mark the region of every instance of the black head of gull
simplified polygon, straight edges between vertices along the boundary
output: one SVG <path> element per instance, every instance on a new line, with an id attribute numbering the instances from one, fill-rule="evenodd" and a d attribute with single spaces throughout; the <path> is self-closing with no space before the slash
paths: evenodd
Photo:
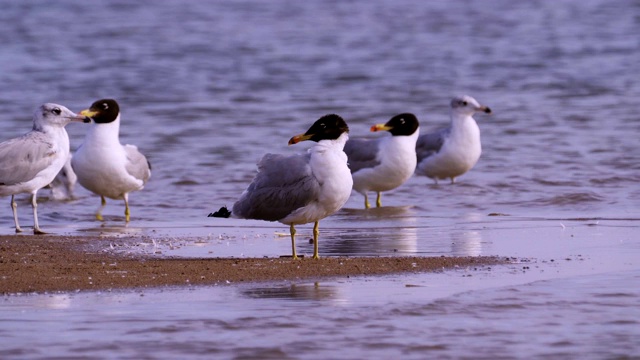
<path id="1" fill-rule="evenodd" d="M 410 178 L 415 171 L 416 161 L 415 145 L 419 134 L 419 121 L 413 113 L 402 113 L 394 116 L 387 123 L 374 125 L 369 129 L 373 132 L 382 131 L 388 131 L 393 136 L 381 137 L 375 140 L 361 139 L 354 139 L 349 141 L 345 147 L 345 153 L 347 153 L 354 183 L 354 190 L 363 195 L 365 208 L 370 208 L 367 194 L 368 190 L 377 192 L 376 206 L 381 208 L 381 192 L 397 188 Z"/>
<path id="2" fill-rule="evenodd" d="M 295 225 L 313 222 L 314 252 L 313 257 L 318 258 L 319 221 L 339 210 L 348 200 L 353 184 L 347 162 L 347 157 L 343 150 L 348 138 L 349 129 L 344 119 L 334 113 L 319 118 L 305 133 L 293 136 L 289 141 L 289 145 L 309 140 L 316 142 L 306 153 L 289 156 L 274 154 L 265 154 L 258 164 L 258 172 L 248 187 L 234 204 L 230 213 L 225 207 L 208 216 L 213 217 L 230 217 L 273 221 L 277 221 L 290 226 L 292 249 L 292 258 L 297 259 L 295 244 Z"/>

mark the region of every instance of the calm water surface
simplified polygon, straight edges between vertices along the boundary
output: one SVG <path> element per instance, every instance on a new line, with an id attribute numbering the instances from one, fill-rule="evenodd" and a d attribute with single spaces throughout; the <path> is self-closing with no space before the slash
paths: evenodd
<path id="1" fill-rule="evenodd" d="M 500 255 L 528 259 L 527 263 L 491 269 L 463 269 L 437 274 L 295 283 L 169 289 L 139 292 L 6 296 L 0 303 L 0 356 L 8 358 L 80 357 L 145 358 L 217 356 L 228 358 L 275 358 L 452 357 L 594 357 L 640 356 L 638 317 L 640 264 L 639 212 L 640 196 L 639 40 L 640 5 L 633 1 L 512 2 L 508 0 L 431 2 L 407 1 L 352 2 L 304 1 L 131 2 L 120 1 L 84 2 L 60 1 L 1 2 L 0 27 L 1 141 L 30 130 L 32 112 L 43 102 L 58 102 L 78 112 L 99 98 L 112 97 L 120 101 L 122 112 L 121 141 L 138 145 L 153 164 L 153 176 L 144 190 L 131 195 L 132 222 L 124 228 L 122 203 L 110 200 L 103 225 L 92 219 L 100 199 L 77 186 L 75 201 L 51 201 L 48 190 L 41 191 L 39 214 L 42 227 L 54 233 L 98 235 L 114 239 L 106 250 L 185 256 L 276 256 L 290 252 L 286 226 L 275 223 L 205 218 L 209 212 L 234 201 L 255 174 L 255 164 L 265 152 L 290 153 L 306 151 L 309 143 L 288 147 L 286 141 L 326 113 L 337 112 L 349 122 L 352 137 L 370 137 L 369 127 L 403 111 L 416 113 L 425 132 L 447 125 L 449 98 L 465 92 L 494 109 L 493 116 L 476 115 L 483 137 L 483 154 L 477 166 L 452 186 L 417 176 L 383 197 L 384 208 L 362 211 L 362 197 L 355 193 L 341 212 L 321 222 L 321 255 Z M 13 233 L 9 198 L 0 209 L 0 235 Z M 86 127 L 74 123 L 68 126 L 73 149 L 81 144 Z M 23 225 L 31 224 L 30 206 L 25 195 L 18 204 Z M 139 244 L 118 241 L 122 234 L 139 235 Z M 299 240 L 300 251 L 310 253 L 311 245 Z M 310 235 L 310 226 L 300 226 L 301 235 Z"/>

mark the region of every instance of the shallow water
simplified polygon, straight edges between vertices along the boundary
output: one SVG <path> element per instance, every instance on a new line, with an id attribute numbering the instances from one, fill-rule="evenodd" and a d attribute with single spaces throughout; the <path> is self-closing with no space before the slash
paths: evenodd
<path id="1" fill-rule="evenodd" d="M 325 281 L 318 284 L 282 284 L 137 292 L 8 297 L 0 307 L 4 333 L 0 345 L 6 357 L 36 358 L 45 356 L 160 357 L 217 354 L 227 357 L 355 358 L 394 355 L 417 357 L 429 352 L 445 357 L 469 357 L 484 353 L 510 357 L 582 354 L 598 358 L 639 353 L 637 324 L 615 319 L 638 308 L 640 161 L 638 100 L 640 93 L 637 32 L 640 7 L 636 2 L 577 1 L 528 3 L 504 1 L 425 3 L 399 0 L 376 2 L 195 2 L 167 1 L 152 5 L 120 1 L 86 2 L 6 2 L 0 15 L 1 140 L 20 135 L 30 128 L 30 114 L 42 102 L 58 102 L 78 112 L 102 96 L 118 99 L 123 113 L 121 141 L 138 145 L 153 163 L 153 176 L 144 190 L 131 195 L 132 222 L 124 228 L 122 203 L 110 200 L 103 225 L 92 219 L 100 200 L 77 186 L 75 201 L 51 201 L 47 190 L 40 191 L 40 226 L 52 233 L 98 235 L 115 239 L 107 250 L 183 256 L 275 256 L 290 253 L 287 227 L 276 223 L 205 218 L 208 213 L 234 201 L 255 174 L 255 164 L 265 152 L 289 153 L 306 151 L 308 143 L 287 147 L 289 137 L 305 131 L 319 116 L 335 111 L 349 122 L 352 137 L 370 136 L 368 128 L 401 112 L 415 112 L 425 132 L 447 125 L 450 96 L 465 92 L 492 108 L 494 115 L 476 115 L 483 137 L 483 155 L 474 169 L 449 186 L 419 176 L 383 196 L 383 208 L 363 212 L 361 195 L 353 194 L 345 209 L 321 222 L 320 255 L 495 255 L 531 258 L 544 269 L 544 276 L 534 276 L 520 265 L 463 278 L 459 272 L 370 279 Z M 9 198 L 0 214 L 0 235 L 13 233 Z M 300 226 L 299 251 L 310 254 L 310 226 Z M 68 125 L 73 149 L 83 141 L 84 124 Z M 22 225 L 32 222 L 28 201 L 23 195 L 19 204 Z M 120 243 L 120 235 L 141 235 L 139 244 Z M 47 336 L 30 346 L 35 330 Z M 277 296 L 256 297 L 266 287 Z M 312 294 L 295 297 L 301 301 L 287 301 L 289 293 Z M 117 299 L 107 305 L 95 299 Z M 63 309 L 43 305 L 61 302 Z"/>
<path id="2" fill-rule="evenodd" d="M 11 296 L 0 299 L 0 333 L 1 355 L 8 358 L 97 357 L 112 358 L 194 358 L 209 357 L 234 358 L 343 358 L 348 359 L 401 357 L 406 358 L 608 358 L 640 356 L 637 340 L 640 311 L 640 280 L 638 228 L 628 229 L 628 221 L 561 221 L 533 221 L 529 219 L 506 226 L 479 229 L 484 253 L 513 254 L 515 263 L 501 266 L 460 268 L 437 273 L 328 279 L 315 282 L 303 281 L 173 288 Z"/>

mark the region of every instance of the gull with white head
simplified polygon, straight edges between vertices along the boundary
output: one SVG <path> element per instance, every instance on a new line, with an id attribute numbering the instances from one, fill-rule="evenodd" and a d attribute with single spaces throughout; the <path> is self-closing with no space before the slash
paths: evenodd
<path id="1" fill-rule="evenodd" d="M 455 178 L 467 172 L 476 164 L 481 154 L 480 130 L 473 116 L 476 112 L 492 113 L 490 108 L 480 104 L 472 97 L 465 95 L 452 99 L 450 115 L 451 119 L 449 127 L 423 135 L 419 137 L 416 146 L 417 161 L 416 174 L 426 176 L 433 179 L 437 183 L 439 179 L 451 178 L 451 183 L 455 183 Z"/>
<path id="2" fill-rule="evenodd" d="M 17 215 L 17 205 L 14 198 L 16 194 L 25 193 L 30 193 L 34 219 L 34 234 L 43 234 L 38 222 L 36 197 L 38 190 L 51 183 L 55 177 L 65 164 L 68 158 L 70 150 L 68 134 L 64 128 L 70 121 L 89 122 L 88 118 L 74 113 L 62 105 L 47 103 L 40 106 L 33 115 L 33 127 L 31 131 L 20 137 L 14 138 L 0 143 L 0 196 L 6 196 L 11 195 L 11 205 L 13 212 L 16 232 L 22 232 Z"/>

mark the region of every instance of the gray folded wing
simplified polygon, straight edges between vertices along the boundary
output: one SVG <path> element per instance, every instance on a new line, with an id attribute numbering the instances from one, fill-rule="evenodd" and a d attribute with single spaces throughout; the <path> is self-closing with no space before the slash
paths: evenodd
<path id="1" fill-rule="evenodd" d="M 257 219 L 271 221 L 277 221 L 284 218 L 297 209 L 307 205 L 311 202 L 317 200 L 320 192 L 320 186 L 309 165 L 310 155 L 306 154 L 288 156 L 273 154 L 266 154 L 258 164 L 258 173 L 252 182 L 232 208 L 232 214 L 237 217 L 251 219 Z"/>
<path id="2" fill-rule="evenodd" d="M 20 137 L 8 140 L 0 144 L 0 185 L 12 185 L 29 181 L 33 179 L 37 174 L 51 165 L 54 160 L 54 147 L 49 138 L 43 133 L 34 131 L 26 134 Z"/>
<path id="3" fill-rule="evenodd" d="M 380 164 L 380 161 L 378 157 L 379 145 L 379 139 L 372 140 L 362 139 L 349 139 L 345 145 L 344 150 L 348 157 L 348 166 L 352 173 L 365 168 L 372 168 Z"/>
<path id="4" fill-rule="evenodd" d="M 418 163 L 424 159 L 440 151 L 440 150 L 446 139 L 449 135 L 451 131 L 450 127 L 434 132 L 419 136 L 416 145 L 416 152 Z"/>
<path id="5" fill-rule="evenodd" d="M 139 152 L 136 146 L 126 144 L 124 147 L 127 159 L 126 169 L 129 174 L 133 176 L 137 179 L 142 180 L 145 184 L 149 178 L 151 174 L 151 168 L 150 164 L 146 158 L 143 154 Z"/>

